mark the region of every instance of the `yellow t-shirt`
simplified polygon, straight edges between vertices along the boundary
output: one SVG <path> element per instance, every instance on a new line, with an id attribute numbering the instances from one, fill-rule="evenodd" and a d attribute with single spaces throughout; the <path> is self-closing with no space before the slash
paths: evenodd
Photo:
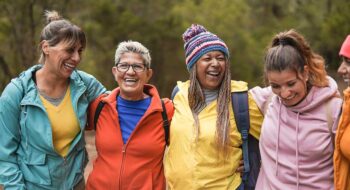
<path id="1" fill-rule="evenodd" d="M 76 136 L 80 131 L 79 123 L 73 108 L 71 100 L 70 92 L 70 88 L 68 88 L 66 93 L 63 99 L 60 104 L 56 106 L 51 103 L 42 96 L 40 97 L 47 112 L 49 120 L 51 125 L 52 131 L 52 138 L 54 147 L 57 153 L 64 157 L 66 156 L 69 150 L 70 146 L 72 142 Z"/>

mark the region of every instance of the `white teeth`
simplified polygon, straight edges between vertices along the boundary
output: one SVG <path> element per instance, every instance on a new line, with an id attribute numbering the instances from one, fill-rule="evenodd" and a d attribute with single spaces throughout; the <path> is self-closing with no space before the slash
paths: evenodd
<path id="1" fill-rule="evenodd" d="M 72 69 L 76 68 L 75 67 L 75 66 L 67 63 L 63 64 L 67 67 L 71 68 Z"/>
<path id="2" fill-rule="evenodd" d="M 136 79 L 125 79 L 126 82 L 136 82 Z"/>
<path id="3" fill-rule="evenodd" d="M 296 95 L 294 95 L 294 96 L 286 98 L 284 99 L 289 100 L 290 100 L 294 98 Z"/>
<path id="4" fill-rule="evenodd" d="M 218 76 L 219 74 L 219 72 L 215 72 L 209 71 L 208 73 L 209 75 Z"/>
<path id="5" fill-rule="evenodd" d="M 127 78 L 129 79 L 124 79 L 124 84 L 128 86 L 128 85 L 133 86 L 137 84 L 137 79 L 133 79 Z"/>

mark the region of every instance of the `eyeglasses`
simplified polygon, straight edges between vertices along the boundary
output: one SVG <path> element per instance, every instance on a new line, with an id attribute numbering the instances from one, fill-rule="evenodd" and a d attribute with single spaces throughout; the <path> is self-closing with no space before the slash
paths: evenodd
<path id="1" fill-rule="evenodd" d="M 116 66 L 117 70 L 120 72 L 127 72 L 129 70 L 130 66 L 131 66 L 134 72 L 138 73 L 143 72 L 146 68 L 145 64 L 139 65 L 141 64 L 132 64 L 122 63 L 118 63 Z"/>

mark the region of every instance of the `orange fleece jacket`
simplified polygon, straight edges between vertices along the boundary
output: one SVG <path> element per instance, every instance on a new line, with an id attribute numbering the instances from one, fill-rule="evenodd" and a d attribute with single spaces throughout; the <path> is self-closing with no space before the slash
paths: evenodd
<path id="1" fill-rule="evenodd" d="M 100 100 L 106 102 L 99 116 L 96 129 L 96 148 L 98 155 L 93 165 L 93 169 L 88 178 L 86 190 L 99 189 L 116 189 L 120 190 L 125 189 L 132 189 L 147 190 L 151 189 L 160 190 L 165 189 L 165 181 L 163 163 L 163 159 L 164 151 L 166 146 L 163 125 L 161 100 L 155 87 L 151 85 L 144 85 L 144 92 L 151 96 L 152 99 L 149 107 L 130 136 L 126 144 L 123 143 L 116 107 L 116 97 L 120 91 L 119 87 L 114 90 L 106 97 L 101 96 L 90 105 L 89 112 L 89 129 L 93 128 L 93 118 L 97 105 Z M 167 112 L 168 120 L 170 121 L 174 112 L 173 103 L 168 99 L 164 99 Z"/>
<path id="2" fill-rule="evenodd" d="M 350 190 L 350 162 L 349 158 L 345 157 L 344 154 L 346 155 L 350 155 L 350 152 L 341 152 L 345 150 L 341 150 L 340 146 L 342 141 L 350 141 L 350 135 L 344 135 L 346 130 L 350 130 L 350 88 L 347 88 L 344 92 L 344 101 L 342 109 L 342 114 L 339 123 L 336 135 L 335 141 L 334 164 L 334 176 L 335 190 Z M 350 146 L 349 144 L 346 146 Z M 348 131 L 347 134 L 349 134 Z"/>

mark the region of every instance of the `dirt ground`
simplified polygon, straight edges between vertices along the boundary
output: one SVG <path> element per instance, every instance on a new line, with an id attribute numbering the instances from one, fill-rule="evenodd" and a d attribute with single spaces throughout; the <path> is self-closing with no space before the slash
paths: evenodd
<path id="1" fill-rule="evenodd" d="M 95 137 L 95 132 L 93 131 L 86 131 L 85 134 L 86 142 L 86 146 L 89 156 L 89 162 L 85 170 L 85 175 L 84 173 L 85 179 L 86 181 L 88 177 L 92 169 L 92 164 L 95 159 L 97 155 L 97 153 L 95 147 L 95 140 L 94 135 Z"/>

